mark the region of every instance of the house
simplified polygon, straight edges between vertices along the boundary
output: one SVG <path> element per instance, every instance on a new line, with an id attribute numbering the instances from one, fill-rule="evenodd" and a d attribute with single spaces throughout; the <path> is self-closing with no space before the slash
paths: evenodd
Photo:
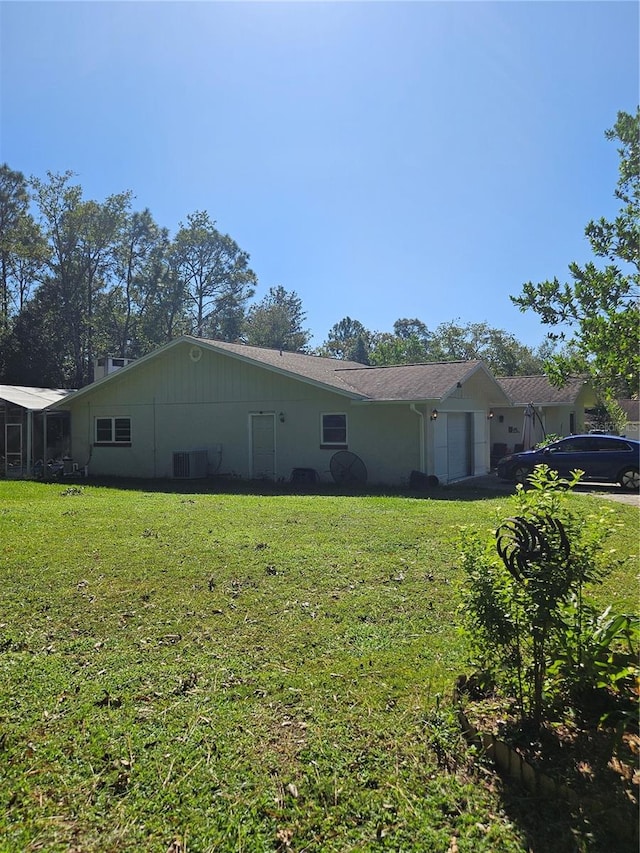
<path id="1" fill-rule="evenodd" d="M 71 392 L 65 390 L 20 386 L 0 385 L 0 475 L 14 477 L 19 477 L 32 474 L 37 461 L 63 456 L 69 449 L 68 417 L 62 415 L 47 417 L 44 412 L 47 406 L 61 399 Z"/>
<path id="2" fill-rule="evenodd" d="M 407 485 L 414 470 L 446 483 L 489 471 L 489 409 L 508 409 L 509 398 L 481 361 L 470 361 L 379 367 L 321 357 L 183 336 L 52 404 L 48 411 L 71 414 L 71 450 L 74 463 L 92 475 L 155 478 L 223 475 L 288 481 L 294 472 L 305 472 L 324 482 L 339 479 L 340 470 L 375 484 Z"/>
<path id="3" fill-rule="evenodd" d="M 640 401 L 637 399 L 623 399 L 616 401 L 625 414 L 626 422 L 622 430 L 622 434 L 629 438 L 640 440 Z"/>
<path id="4" fill-rule="evenodd" d="M 509 399 L 511 405 L 494 408 L 491 421 L 492 465 L 500 457 L 508 453 L 531 449 L 548 435 L 564 435 L 580 433 L 585 430 L 585 408 L 595 405 L 596 397 L 591 384 L 582 377 L 570 379 L 562 388 L 554 387 L 545 376 L 498 377 L 497 381 Z"/>

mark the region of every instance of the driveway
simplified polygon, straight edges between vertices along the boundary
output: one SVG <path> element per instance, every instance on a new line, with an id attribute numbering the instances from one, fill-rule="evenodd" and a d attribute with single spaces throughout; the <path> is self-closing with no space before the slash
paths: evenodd
<path id="1" fill-rule="evenodd" d="M 577 485 L 574 490 L 577 493 L 591 494 L 603 498 L 633 506 L 640 507 L 640 493 L 627 491 L 616 485 L 595 483 Z M 460 483 L 460 487 L 483 489 L 493 491 L 497 494 L 514 494 L 516 485 L 498 479 L 497 474 L 493 473 L 484 476 L 472 478 Z M 454 483 L 450 488 L 456 488 Z"/>

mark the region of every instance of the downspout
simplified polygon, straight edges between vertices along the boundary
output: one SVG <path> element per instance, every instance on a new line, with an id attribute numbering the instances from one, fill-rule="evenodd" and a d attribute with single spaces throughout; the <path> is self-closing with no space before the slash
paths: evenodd
<path id="1" fill-rule="evenodd" d="M 416 414 L 420 418 L 419 429 L 419 469 L 421 473 L 426 473 L 425 468 L 425 429 L 424 414 L 417 409 L 415 403 L 410 403 L 410 410 Z"/>

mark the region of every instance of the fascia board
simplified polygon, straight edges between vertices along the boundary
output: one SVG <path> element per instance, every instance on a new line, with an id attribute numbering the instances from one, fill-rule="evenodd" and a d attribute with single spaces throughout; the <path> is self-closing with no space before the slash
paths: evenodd
<path id="1" fill-rule="evenodd" d="M 444 398 L 433 397 L 428 398 L 420 398 L 412 399 L 408 398 L 398 399 L 381 399 L 365 398 L 353 401 L 354 405 L 396 406 L 428 405 L 440 402 Z"/>

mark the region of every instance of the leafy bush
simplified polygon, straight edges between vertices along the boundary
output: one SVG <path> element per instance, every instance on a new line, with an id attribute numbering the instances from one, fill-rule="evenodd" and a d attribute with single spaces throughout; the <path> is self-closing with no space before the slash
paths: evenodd
<path id="1" fill-rule="evenodd" d="M 461 552 L 467 583 L 462 597 L 466 631 L 475 667 L 489 674 L 498 686 L 516 697 L 521 717 L 538 724 L 551 703 L 577 704 L 581 694 L 579 687 L 593 679 L 611 688 L 631 673 L 628 657 L 623 662 L 613 649 L 623 633 L 628 641 L 627 654 L 631 654 L 634 622 L 627 617 L 605 615 L 603 623 L 595 620 L 592 606 L 584 600 L 585 585 L 600 582 L 612 566 L 605 563 L 604 544 L 612 529 L 610 518 L 589 516 L 585 503 L 579 509 L 568 493 L 579 480 L 578 474 L 566 480 L 542 464 L 530 476 L 528 490 L 519 487 L 512 499 L 514 515 L 502 523 L 487 542 L 475 534 L 468 537 Z"/>
<path id="2" fill-rule="evenodd" d="M 546 434 L 542 440 L 536 444 L 534 449 L 541 449 L 556 441 L 560 440 L 563 436 L 554 433 Z"/>
<path id="3" fill-rule="evenodd" d="M 583 714 L 599 710 L 601 719 L 631 710 L 624 701 L 625 696 L 631 694 L 638 675 L 638 649 L 640 645 L 640 619 L 635 615 L 611 613 L 611 606 L 602 611 L 585 602 L 581 604 L 573 597 L 564 609 L 564 631 L 559 631 L 553 653 L 553 659 L 549 667 L 549 676 L 556 680 L 557 688 L 570 697 L 571 704 Z M 617 708 L 612 708 L 611 696 L 622 699 Z"/>

